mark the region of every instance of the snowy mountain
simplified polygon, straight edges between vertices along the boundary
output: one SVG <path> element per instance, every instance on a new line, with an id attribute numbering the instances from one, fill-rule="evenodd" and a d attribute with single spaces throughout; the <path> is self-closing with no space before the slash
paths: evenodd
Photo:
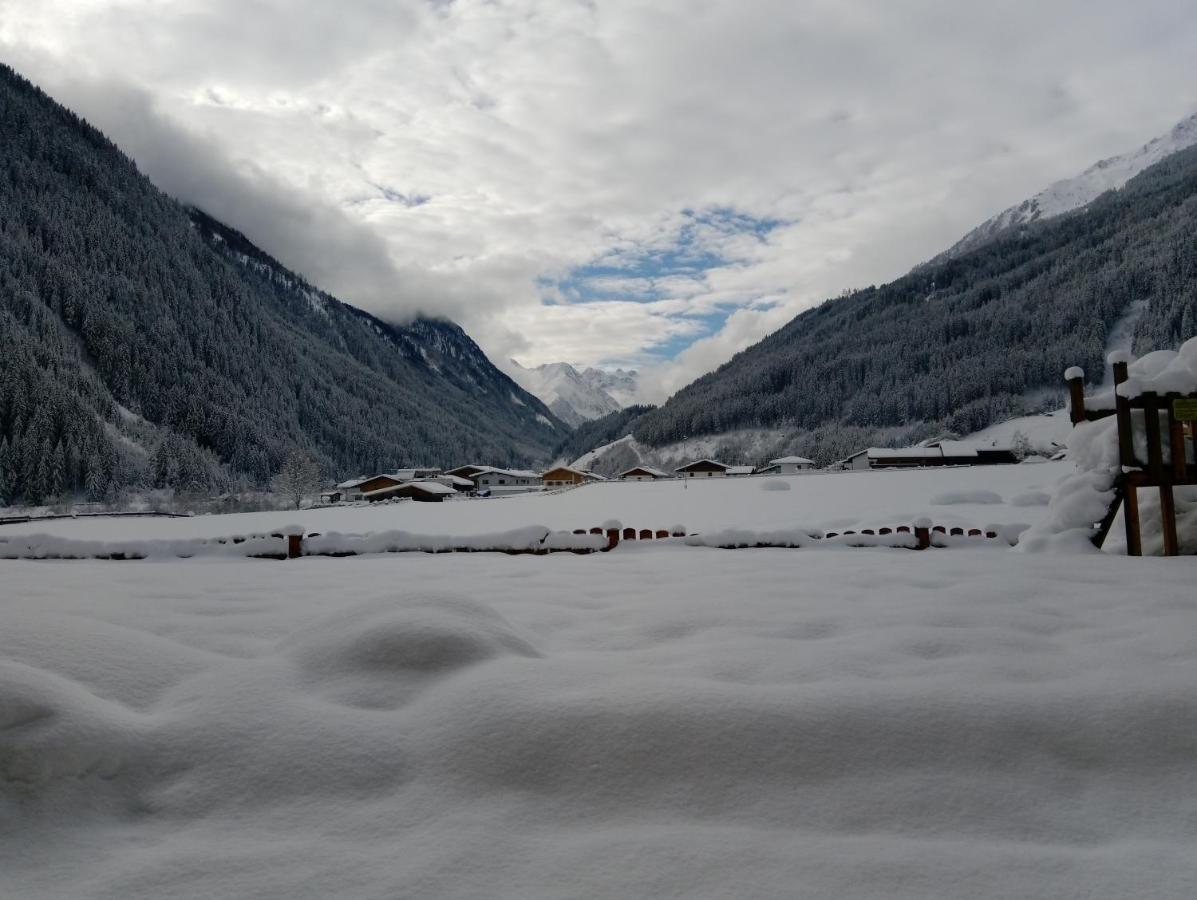
<path id="1" fill-rule="evenodd" d="M 1099 161 L 1077 176 L 1055 182 L 1032 197 L 1003 211 L 975 228 L 949 249 L 933 259 L 933 263 L 953 258 L 978 247 L 1017 226 L 1050 218 L 1086 206 L 1104 192 L 1121 188 L 1135 175 L 1176 152 L 1197 144 L 1197 113 L 1178 123 L 1169 133 L 1154 139 L 1136 151 Z"/>
<path id="2" fill-rule="evenodd" d="M 623 395 L 629 395 L 629 382 L 634 386 L 636 373 L 619 370 L 614 373 L 607 373 L 590 367 L 581 372 L 568 363 L 551 363 L 527 369 L 512 359 L 513 375 L 525 390 L 542 400 L 559 419 L 574 427 L 584 422 L 600 418 L 620 409 L 627 404 L 606 389 L 606 385 Z"/>
<path id="3" fill-rule="evenodd" d="M 583 380 L 592 386 L 603 391 L 615 400 L 622 408 L 640 402 L 638 372 L 634 370 L 626 370 L 618 368 L 613 371 L 602 370 L 592 367 L 588 367 L 580 373 Z"/>

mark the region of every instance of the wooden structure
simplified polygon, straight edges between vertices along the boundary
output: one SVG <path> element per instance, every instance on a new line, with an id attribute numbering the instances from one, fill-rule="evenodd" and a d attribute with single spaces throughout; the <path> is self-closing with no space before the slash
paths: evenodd
<path id="1" fill-rule="evenodd" d="M 541 478 L 545 487 L 557 487 L 574 486 L 600 480 L 596 475 L 590 472 L 566 466 L 558 466 L 542 473 Z"/>
<path id="2" fill-rule="evenodd" d="M 1115 408 L 1089 409 L 1083 392 L 1084 372 L 1077 368 L 1069 369 L 1066 375 L 1070 400 L 1070 415 L 1073 425 L 1115 416 L 1117 421 L 1119 456 L 1121 471 L 1115 480 L 1115 497 L 1092 539 L 1096 547 L 1102 547 L 1119 509 L 1122 505 L 1128 556 L 1142 556 L 1138 492 L 1141 488 L 1155 488 L 1159 490 L 1164 556 L 1177 556 L 1179 551 L 1173 488 L 1180 485 L 1197 485 L 1197 462 L 1189 463 L 1187 445 L 1191 443 L 1193 458 L 1197 461 L 1197 395 L 1144 393 L 1132 398 L 1124 397 L 1117 389 L 1128 380 L 1128 360 L 1120 359 L 1113 362 Z M 1147 460 L 1138 459 L 1136 435 L 1142 435 L 1147 454 Z"/>

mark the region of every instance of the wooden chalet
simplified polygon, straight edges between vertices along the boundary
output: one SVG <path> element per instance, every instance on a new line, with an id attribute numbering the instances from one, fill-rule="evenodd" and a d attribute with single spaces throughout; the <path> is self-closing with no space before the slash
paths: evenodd
<path id="1" fill-rule="evenodd" d="M 574 486 L 602 480 L 600 477 L 588 471 L 577 469 L 567 466 L 558 466 L 542 473 L 541 479 L 545 488 Z"/>
<path id="2" fill-rule="evenodd" d="M 662 479 L 667 479 L 671 477 L 668 473 L 646 466 L 635 466 L 616 475 L 619 480 L 626 481 L 652 481 Z"/>
<path id="3" fill-rule="evenodd" d="M 675 469 L 675 473 L 684 478 L 693 478 L 726 477 L 733 467 L 728 464 L 719 461 L 704 458 L 686 464 Z"/>
<path id="4" fill-rule="evenodd" d="M 396 485 L 384 487 L 364 493 L 363 498 L 371 502 L 376 502 L 384 500 L 405 498 L 421 502 L 442 502 L 446 496 L 454 496 L 457 492 L 453 487 L 436 481 L 412 481 Z"/>

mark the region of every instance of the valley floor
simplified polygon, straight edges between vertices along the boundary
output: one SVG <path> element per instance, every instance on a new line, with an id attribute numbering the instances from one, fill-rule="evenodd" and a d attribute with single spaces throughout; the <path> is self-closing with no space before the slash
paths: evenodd
<path id="1" fill-rule="evenodd" d="M 595 556 L 389 555 L 341 559 L 0 562 L 0 896 L 28 898 L 595 898 L 1176 898 L 1193 896 L 1197 871 L 1197 603 L 1194 560 L 1024 554 L 995 548 L 912 551 L 880 549 L 721 550 L 635 542 Z M 909 494 L 887 499 L 891 513 L 1016 516 L 1006 497 L 1051 477 L 1047 466 L 1014 466 L 985 481 L 1006 503 L 927 505 L 932 489 L 961 491 L 962 485 L 893 475 Z M 770 501 L 796 503 L 799 490 L 766 492 L 740 485 L 709 487 L 726 508 L 704 525 L 773 526 Z M 553 496 L 430 507 L 440 517 L 504 507 L 552 509 Z M 811 521 L 864 516 L 846 500 L 843 508 L 811 508 Z M 336 513 L 424 515 L 409 504 Z M 586 525 L 599 508 L 561 514 Z M 555 499 L 581 504 L 590 487 Z"/>

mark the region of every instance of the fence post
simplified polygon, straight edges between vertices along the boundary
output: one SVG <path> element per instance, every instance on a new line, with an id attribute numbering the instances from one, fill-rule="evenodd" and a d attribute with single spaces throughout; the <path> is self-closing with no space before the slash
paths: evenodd
<path id="1" fill-rule="evenodd" d="M 287 549 L 287 559 L 293 559 L 302 557 L 303 534 L 288 534 L 287 537 L 288 544 Z"/>
<path id="2" fill-rule="evenodd" d="M 1084 378 L 1084 370 L 1074 366 L 1066 370 L 1065 377 L 1069 389 L 1070 405 L 1070 418 L 1073 425 L 1086 420 L 1085 400 L 1083 386 Z"/>
<path id="3" fill-rule="evenodd" d="M 920 519 L 914 523 L 914 532 L 916 539 L 916 549 L 921 550 L 929 549 L 931 546 L 931 534 L 930 530 L 931 524 L 929 520 L 925 519 Z"/>

